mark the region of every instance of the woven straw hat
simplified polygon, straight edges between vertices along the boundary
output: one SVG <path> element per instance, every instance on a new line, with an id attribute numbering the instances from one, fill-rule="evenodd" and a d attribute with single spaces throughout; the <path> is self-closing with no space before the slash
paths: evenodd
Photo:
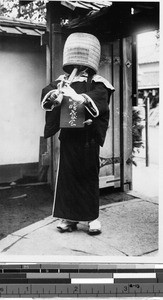
<path id="1" fill-rule="evenodd" d="M 99 40 L 93 35 L 92 34 L 77 32 L 79 33 L 72 33 L 67 39 L 64 46 L 63 57 L 63 70 L 68 73 L 71 73 L 74 67 L 74 65 L 77 66 L 82 66 L 91 68 L 95 73 L 97 73 L 100 57 L 101 52 L 101 48 Z"/>

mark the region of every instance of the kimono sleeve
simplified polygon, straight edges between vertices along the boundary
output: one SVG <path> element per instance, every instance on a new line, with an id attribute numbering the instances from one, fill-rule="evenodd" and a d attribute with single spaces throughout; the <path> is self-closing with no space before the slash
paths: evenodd
<path id="1" fill-rule="evenodd" d="M 110 99 L 110 96 L 114 90 L 112 90 L 108 88 L 101 82 L 96 82 L 98 83 L 94 83 L 93 86 L 92 90 L 81 95 L 85 96 L 84 97 L 86 101 L 85 102 L 85 106 L 86 108 L 93 117 L 97 117 L 103 114 L 107 111 L 108 111 L 108 107 Z"/>
<path id="2" fill-rule="evenodd" d="M 51 109 L 51 107 L 49 103 L 45 103 L 47 102 L 45 100 L 43 104 L 43 100 L 45 99 L 46 94 L 50 91 L 56 88 L 56 85 L 54 84 L 50 84 L 42 90 L 41 100 L 41 104 L 42 108 L 46 111 L 45 116 L 45 121 L 44 134 L 44 138 L 47 138 L 52 136 L 59 131 L 60 127 L 60 106 L 56 107 L 53 109 Z M 50 106 L 47 106 L 48 105 Z"/>
<path id="3" fill-rule="evenodd" d="M 46 110 L 47 111 L 51 111 L 53 108 L 53 104 L 48 98 L 49 93 L 57 88 L 57 85 L 55 83 L 51 83 L 42 90 L 41 101 L 41 105 L 42 109 Z"/>

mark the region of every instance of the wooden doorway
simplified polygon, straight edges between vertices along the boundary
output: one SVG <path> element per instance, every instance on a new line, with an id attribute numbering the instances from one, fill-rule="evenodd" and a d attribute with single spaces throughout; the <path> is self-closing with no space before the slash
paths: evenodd
<path id="1" fill-rule="evenodd" d="M 122 190 L 127 190 L 131 188 L 132 184 L 132 167 L 129 163 L 132 152 L 132 38 L 130 37 L 116 40 L 117 41 L 106 43 L 101 43 L 102 47 L 101 63 L 100 64 L 99 73 L 107 79 L 113 84 L 115 91 L 110 100 L 110 119 L 105 142 L 100 152 L 100 174 L 99 176 L 100 188 L 112 186 L 116 188 L 121 187 Z"/>

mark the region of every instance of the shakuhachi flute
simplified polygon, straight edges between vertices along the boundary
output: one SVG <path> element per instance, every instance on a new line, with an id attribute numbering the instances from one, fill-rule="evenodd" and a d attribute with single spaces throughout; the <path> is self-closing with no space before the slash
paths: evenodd
<path id="1" fill-rule="evenodd" d="M 67 80 L 63 79 L 62 81 L 58 83 L 57 88 L 57 89 L 52 90 L 48 92 L 45 96 L 42 101 L 42 106 L 47 101 L 51 102 L 52 105 L 57 106 L 61 104 L 63 97 L 62 89 L 66 83 L 66 85 L 70 85 L 72 82 L 77 73 L 78 69 L 79 68 L 74 68 L 69 77 Z"/>

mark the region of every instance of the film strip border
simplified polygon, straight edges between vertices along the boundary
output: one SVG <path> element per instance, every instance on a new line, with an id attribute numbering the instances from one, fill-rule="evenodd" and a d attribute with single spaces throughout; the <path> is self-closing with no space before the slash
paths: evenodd
<path id="1" fill-rule="evenodd" d="M 144 264 L 128 265 L 121 265 L 102 264 L 98 265 L 78 264 L 31 264 L 23 265 L 15 264 L 5 265 L 0 265 L 0 297 L 12 296 L 16 297 L 49 296 L 49 297 L 56 296 L 68 297 L 73 296 L 83 297 L 84 296 L 92 296 L 101 297 L 121 296 L 127 297 L 132 296 L 163 296 L 163 265 L 148 265 Z"/>
<path id="2" fill-rule="evenodd" d="M 61 273 L 68 272 L 81 273 L 85 272 L 90 273 L 106 273 L 110 272 L 117 273 L 126 273 L 124 272 L 130 273 L 134 272 L 135 273 L 139 272 L 148 273 L 154 272 L 158 273 L 159 272 L 163 272 L 163 263 L 157 264 L 147 263 L 149 264 L 143 263 L 139 263 L 135 264 L 131 263 L 121 263 L 117 264 L 107 263 L 77 263 L 73 262 L 67 263 L 64 262 L 60 263 L 32 263 L 34 262 L 28 263 L 1 263 L 0 261 L 0 274 L 3 273 L 9 273 L 17 271 L 18 272 L 38 272 L 36 273 L 55 271 L 53 272 Z"/>

